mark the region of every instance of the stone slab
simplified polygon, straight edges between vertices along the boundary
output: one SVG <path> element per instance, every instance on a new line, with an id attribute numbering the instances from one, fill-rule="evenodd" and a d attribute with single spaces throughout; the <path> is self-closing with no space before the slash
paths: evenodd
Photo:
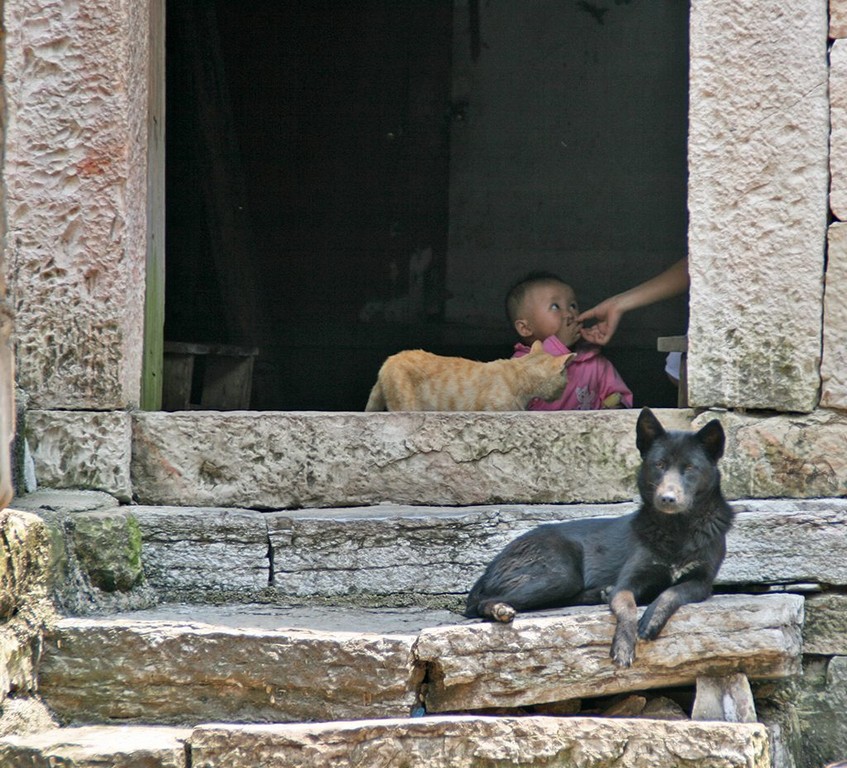
<path id="1" fill-rule="evenodd" d="M 804 640 L 804 653 L 811 654 L 847 656 L 847 594 L 834 593 L 809 596 L 806 600 L 806 615 L 803 634 Z"/>
<path id="2" fill-rule="evenodd" d="M 828 408 L 847 409 L 847 302 L 843 299 L 847 292 L 847 223 L 835 222 L 828 229 L 828 255 L 824 304 L 823 350 L 821 366 L 821 405 Z M 847 42 L 838 43 L 846 48 L 841 53 L 844 59 L 844 113 L 843 118 L 844 166 L 841 172 L 843 184 L 847 184 Z"/>
<path id="3" fill-rule="evenodd" d="M 271 509 L 360 505 L 387 502 L 418 504 L 470 504 L 508 502 L 616 501 L 631 498 L 638 459 L 635 447 L 636 410 L 610 412 L 510 413 L 203 413 L 134 413 L 133 484 L 141 504 L 155 505 L 236 506 Z M 657 413 L 669 426 L 686 427 L 691 412 L 670 410 Z"/>
<path id="4" fill-rule="evenodd" d="M 390 505 L 261 513 L 247 510 L 130 507 L 141 528 L 143 542 L 142 559 L 148 584 L 167 599 L 217 603 L 227 595 L 238 595 L 245 599 L 271 599 L 289 604 L 323 602 L 356 605 L 423 605 L 453 609 L 460 608 L 469 589 L 496 553 L 514 538 L 540 524 L 579 518 L 615 517 L 636 510 L 634 502 L 600 505 L 501 505 L 457 507 Z M 827 499 L 780 499 L 733 502 L 738 515 L 727 539 L 728 553 L 716 581 L 718 587 L 755 584 L 793 585 L 805 582 L 847 586 L 847 498 Z M 273 556 L 268 561 L 268 542 Z"/>
<path id="5" fill-rule="evenodd" d="M 142 540 L 142 559 L 146 582 L 160 594 L 167 596 L 177 593 L 183 600 L 193 596 L 199 600 L 218 602 L 225 598 L 256 596 L 268 588 L 270 576 L 267 524 L 263 513 L 250 510 L 214 508 L 132 506 L 131 510 L 140 528 Z"/>
<path id="6" fill-rule="evenodd" d="M 727 448 L 720 464 L 725 495 L 733 499 L 806 498 L 808 499 L 847 496 L 847 454 L 843 449 L 847 439 L 847 415 L 843 411 L 819 409 L 810 414 L 756 415 L 734 412 L 707 412 L 698 414 L 691 426 L 700 427 L 712 418 L 719 418 L 727 435 Z"/>
<path id="7" fill-rule="evenodd" d="M 46 637 L 40 671 L 38 691 L 63 724 L 108 723 L 151 723 L 189 725 L 207 721 L 243 722 L 324 720 L 408 715 L 414 703 L 422 672 L 412 657 L 413 636 L 338 631 L 333 633 L 305 630 L 266 630 L 222 627 L 197 623 L 120 620 L 62 619 Z"/>
<path id="8" fill-rule="evenodd" d="M 280 512 L 266 514 L 274 566 L 274 590 L 280 597 L 300 599 L 315 595 L 353 600 L 370 595 L 430 597 L 449 603 L 468 590 L 492 556 L 520 531 L 527 530 L 538 524 L 585 517 L 613 517 L 631 511 L 633 504 L 545 506 L 501 505 L 453 508 L 386 505 L 355 508 Z"/>
<path id="9" fill-rule="evenodd" d="M 26 432 L 35 466 L 36 476 L 40 487 L 58 489 L 93 490 L 106 492 L 125 502 L 132 501 L 130 473 L 131 445 L 131 416 L 124 411 L 98 412 L 32 410 L 27 413 Z"/>
<path id="10" fill-rule="evenodd" d="M 793 595 L 754 596 L 723 596 L 681 608 L 653 643 L 638 643 L 636 661 L 627 671 L 616 668 L 608 657 L 615 625 L 610 612 L 593 609 L 570 609 L 566 617 L 519 618 L 509 625 L 481 623 L 467 626 L 437 628 L 421 632 L 416 645 L 417 658 L 429 665 L 424 701 L 428 712 L 462 711 L 495 707 L 509 707 L 692 683 L 700 675 L 721 676 L 743 671 L 750 679 L 787 677 L 799 672 L 804 598 Z"/>
<path id="11" fill-rule="evenodd" d="M 688 188 L 690 300 L 689 341 L 689 403 L 694 406 L 810 411 L 818 404 L 822 285 L 827 221 L 829 113 L 827 54 L 827 5 L 823 2 L 782 3 L 777 13 L 770 5 L 747 0 L 699 0 L 691 4 L 690 35 L 689 184 Z M 791 333 L 786 333 L 786 318 L 790 318 Z"/>
<path id="12" fill-rule="evenodd" d="M 451 717 L 306 725 L 227 726 L 214 724 L 195 729 L 190 739 L 193 768 L 253 768 L 257 765 L 284 765 L 291 768 L 309 768 L 401 765 L 405 768 L 506 768 L 533 765 L 559 765 L 571 768 L 678 768 L 681 764 L 693 768 L 769 768 L 766 728 L 759 724 L 697 723 L 623 719 L 533 717 L 509 718 Z"/>
<path id="13" fill-rule="evenodd" d="M 636 410 L 607 412 L 517 413 L 499 414 L 447 413 L 139 413 L 133 415 L 132 485 L 140 503 L 146 505 L 242 507 L 275 510 L 308 507 L 346 507 L 384 503 L 434 505 L 601 503 L 633 499 L 639 458 L 635 445 Z M 727 498 L 811 498 L 847 496 L 847 459 L 841 449 L 847 439 L 847 413 L 820 409 L 810 414 L 757 415 L 710 411 L 695 416 L 688 410 L 658 411 L 659 417 L 668 428 L 698 427 L 711 418 L 720 418 L 727 432 L 727 451 L 721 465 Z"/>
<path id="14" fill-rule="evenodd" d="M 52 768 L 60 765 L 64 768 L 181 768 L 188 768 L 185 743 L 190 735 L 189 729 L 150 726 L 134 727 L 85 726 L 76 728 L 51 729 L 23 736 L 10 736 L 0 739 L 0 768 Z"/>

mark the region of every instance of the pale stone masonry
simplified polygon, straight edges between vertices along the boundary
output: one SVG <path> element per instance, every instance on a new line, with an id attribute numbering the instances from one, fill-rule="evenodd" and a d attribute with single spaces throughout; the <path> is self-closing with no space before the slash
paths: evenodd
<path id="1" fill-rule="evenodd" d="M 148 4 L 134 0 L 94 0 L 70 5 L 52 0 L 7 0 L 4 4 L 6 64 L 4 72 L 7 118 L 4 170 L 8 227 L 5 245 L 8 288 L 16 315 L 18 383 L 27 391 L 32 407 L 115 410 L 139 404 L 142 359 L 146 248 Z"/>
<path id="2" fill-rule="evenodd" d="M 818 401 L 822 294 L 826 222 L 828 114 L 827 83 L 827 9 L 824 1 L 776 4 L 733 0 L 694 0 L 690 9 L 689 201 L 690 316 L 689 335 L 689 404 L 698 407 L 758 408 L 785 411 L 811 411 Z"/>

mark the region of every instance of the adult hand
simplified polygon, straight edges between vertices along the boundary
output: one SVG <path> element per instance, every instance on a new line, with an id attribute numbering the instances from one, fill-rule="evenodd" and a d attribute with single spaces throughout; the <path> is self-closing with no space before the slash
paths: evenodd
<path id="1" fill-rule="evenodd" d="M 580 314 L 576 320 L 584 324 L 586 320 L 596 320 L 597 322 L 589 327 L 582 327 L 581 335 L 584 340 L 597 345 L 606 345 L 614 335 L 618 327 L 620 320 L 624 313 L 613 297 L 605 300 L 594 307 Z"/>

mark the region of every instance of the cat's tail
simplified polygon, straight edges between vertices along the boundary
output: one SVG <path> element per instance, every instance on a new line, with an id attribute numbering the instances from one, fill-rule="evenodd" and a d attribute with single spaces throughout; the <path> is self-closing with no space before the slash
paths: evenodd
<path id="1" fill-rule="evenodd" d="M 385 411 L 387 409 L 387 405 L 381 385 L 378 380 L 373 387 L 370 394 L 365 410 L 367 412 Z"/>

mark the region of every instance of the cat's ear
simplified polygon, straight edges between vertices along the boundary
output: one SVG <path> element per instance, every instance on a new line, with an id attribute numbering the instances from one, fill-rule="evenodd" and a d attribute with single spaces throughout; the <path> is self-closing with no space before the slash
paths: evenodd
<path id="1" fill-rule="evenodd" d="M 544 352 L 542 342 L 539 340 L 537 340 L 531 345 L 530 354 L 536 354 Z"/>
<path id="2" fill-rule="evenodd" d="M 562 356 L 563 360 L 562 368 L 568 367 L 573 360 L 576 356 L 576 353 L 569 353 L 569 354 Z"/>

